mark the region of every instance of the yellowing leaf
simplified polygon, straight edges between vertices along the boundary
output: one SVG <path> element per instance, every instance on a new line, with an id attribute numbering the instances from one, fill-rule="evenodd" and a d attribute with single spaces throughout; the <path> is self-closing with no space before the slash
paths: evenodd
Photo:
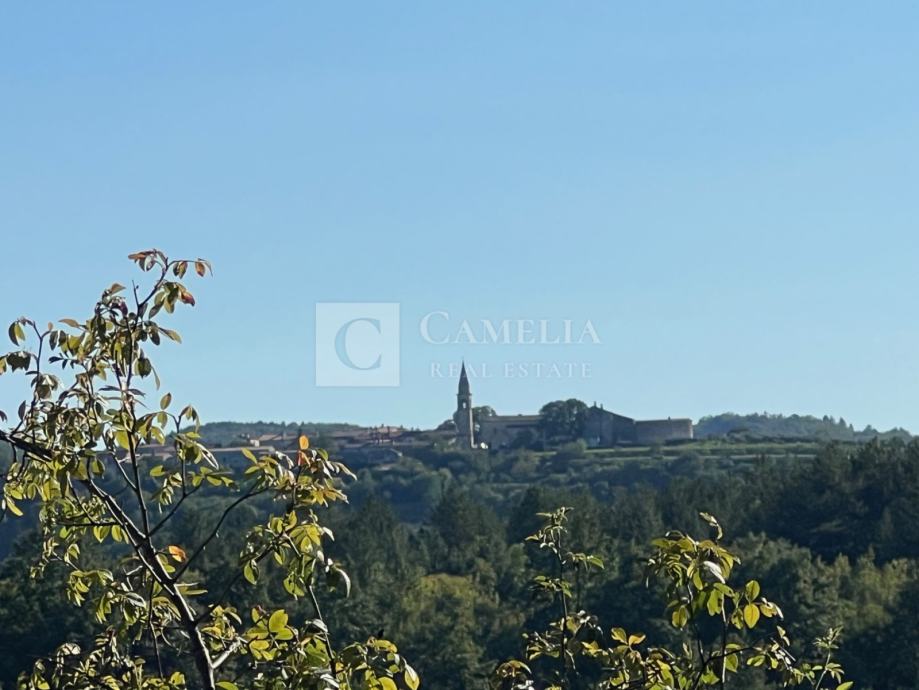
<path id="1" fill-rule="evenodd" d="M 299 446 L 300 450 L 307 450 L 309 447 L 309 438 L 305 435 L 301 435 L 299 438 Z"/>
<path id="2" fill-rule="evenodd" d="M 178 562 L 182 562 L 186 560 L 187 556 L 185 551 L 180 547 L 176 545 L 171 545 L 167 547 L 167 551 L 172 558 Z"/>

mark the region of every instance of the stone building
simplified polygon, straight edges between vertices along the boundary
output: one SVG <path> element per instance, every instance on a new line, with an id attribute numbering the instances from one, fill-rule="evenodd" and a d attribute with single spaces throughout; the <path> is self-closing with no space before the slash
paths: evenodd
<path id="1" fill-rule="evenodd" d="M 471 389 L 464 363 L 461 368 L 457 394 L 457 406 L 453 418 L 457 443 L 466 448 L 486 447 L 491 448 L 507 447 L 524 440 L 526 446 L 541 439 L 540 414 L 493 415 L 474 420 Z M 587 409 L 583 437 L 589 447 L 608 447 L 625 444 L 648 445 L 693 439 L 693 420 L 686 418 L 671 418 L 655 420 L 636 420 L 607 410 L 595 404 Z"/>
<path id="2" fill-rule="evenodd" d="M 590 447 L 605 447 L 623 444 L 649 445 L 677 441 L 693 439 L 693 426 L 690 418 L 671 418 L 659 420 L 637 420 L 605 410 L 602 406 L 594 404 L 587 411 L 583 436 Z"/>

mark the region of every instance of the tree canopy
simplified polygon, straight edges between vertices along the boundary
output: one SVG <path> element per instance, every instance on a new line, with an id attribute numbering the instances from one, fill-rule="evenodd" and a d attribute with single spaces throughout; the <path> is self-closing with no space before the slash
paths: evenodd
<path id="1" fill-rule="evenodd" d="M 180 342 L 180 335 L 160 322 L 179 305 L 193 306 L 196 299 L 181 280 L 190 268 L 201 278 L 211 271 L 207 260 L 172 260 L 156 249 L 129 256 L 150 279 L 146 286 L 110 285 L 85 320 L 67 318 L 44 327 L 24 317 L 11 324 L 8 337 L 20 348 L 0 358 L 0 370 L 24 371 L 32 393 L 18 410 L 18 422 L 0 437 L 11 448 L 11 461 L 3 476 L 2 511 L 22 517 L 24 504 L 37 504 L 42 540 L 40 556 L 32 574 L 65 573 L 66 596 L 104 626 L 89 649 L 69 641 L 42 660 L 19 682 L 22 688 L 224 688 L 375 688 L 418 687 L 418 677 L 389 641 L 377 639 L 335 647 L 315 594 L 320 585 L 348 592 L 349 576 L 324 550 L 332 532 L 320 523 L 318 510 L 345 499 L 340 482 L 351 473 L 301 435 L 296 453 L 256 455 L 246 450 L 246 468 L 222 467 L 194 430 L 182 426 L 199 420 L 195 407 L 174 403 L 171 393 L 154 393 L 162 384 L 152 358 L 153 350 L 165 341 Z M 279 593 L 246 607 L 234 588 L 242 580 L 254 585 L 271 568 L 288 598 L 306 598 L 313 603 L 312 617 L 294 622 L 285 610 L 274 605 Z M 170 525 L 181 520 L 188 504 L 206 496 L 217 503 L 207 528 L 183 544 L 167 537 Z M 230 530 L 241 535 L 239 553 L 230 576 L 199 567 L 209 546 Z M 270 510 L 245 528 L 230 528 L 229 517 L 245 503 L 261 496 Z M 101 560 L 90 557 L 94 545 L 112 546 Z"/>

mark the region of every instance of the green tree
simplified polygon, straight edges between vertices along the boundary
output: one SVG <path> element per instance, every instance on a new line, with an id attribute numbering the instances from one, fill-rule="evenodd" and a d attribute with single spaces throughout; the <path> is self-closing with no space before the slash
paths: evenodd
<path id="1" fill-rule="evenodd" d="M 573 441 L 582 437 L 585 425 L 588 406 L 582 401 L 573 399 L 554 401 L 546 404 L 540 410 L 539 428 L 547 440 L 554 442 Z"/>
<path id="2" fill-rule="evenodd" d="M 402 642 L 409 650 L 423 650 L 423 655 L 418 657 L 419 670 L 429 686 L 444 690 L 459 690 L 481 686 L 488 674 L 488 670 L 481 641 L 487 622 L 495 617 L 494 607 L 476 586 L 471 577 L 438 573 L 424 576 L 408 589 L 399 607 L 398 631 Z"/>
<path id="3" fill-rule="evenodd" d="M 766 672 L 785 686 L 809 685 L 816 689 L 828 687 L 847 690 L 854 684 L 842 681 L 844 671 L 832 656 L 838 644 L 838 631 L 832 629 L 814 644 L 820 658 L 813 662 L 797 661 L 786 630 L 779 623 L 782 619 L 781 607 L 764 596 L 756 579 L 735 586 L 731 576 L 740 559 L 722 544 L 722 528 L 712 515 L 701 514 L 712 530 L 711 537 L 699 540 L 677 530 L 653 541 L 654 551 L 647 561 L 647 579 L 662 583 L 669 619 L 680 643 L 671 647 L 649 644 L 645 635 L 616 627 L 607 632 L 595 616 L 574 606 L 583 579 L 593 570 L 604 568 L 602 560 L 593 555 L 569 550 L 567 525 L 570 508 L 563 508 L 541 515 L 546 522 L 526 540 L 550 554 L 553 567 L 533 579 L 533 592 L 551 602 L 555 615 L 546 630 L 525 633 L 526 661 L 512 660 L 499 665 L 490 682 L 495 690 L 521 690 L 543 688 L 551 690 L 598 689 L 687 690 L 745 682 L 748 672 Z"/>
<path id="4" fill-rule="evenodd" d="M 59 564 L 48 566 L 52 571 L 49 578 L 39 579 L 24 577 L 36 556 L 40 544 L 28 534 L 18 545 L 14 553 L 4 559 L 0 568 L 0 651 L 0 687 L 9 687 L 4 682 L 14 683 L 27 661 L 41 658 L 49 651 L 69 640 L 84 644 L 93 640 L 93 626 L 91 621 L 69 602 L 59 586 L 52 578 L 66 578 L 66 569 Z"/>
<path id="5" fill-rule="evenodd" d="M 472 408 L 473 421 L 477 428 L 482 420 L 496 415 L 496 411 L 491 406 L 486 405 L 482 406 L 476 406 Z"/>
<path id="6" fill-rule="evenodd" d="M 31 570 L 35 578 L 66 572 L 65 589 L 68 598 L 101 626 L 88 650 L 73 642 L 64 643 L 20 677 L 19 688 L 223 688 L 341 688 L 393 690 L 418 687 L 418 677 L 389 642 L 377 639 L 335 647 L 315 592 L 321 584 L 348 593 L 349 577 L 324 551 L 331 532 L 320 522 L 317 510 L 344 499 L 340 481 L 351 473 L 302 436 L 294 454 L 246 452 L 245 468 L 222 466 L 197 434 L 198 413 L 191 405 L 175 406 L 170 393 L 152 395 L 161 383 L 150 354 L 162 341 L 180 341 L 179 335 L 160 322 L 180 304 L 195 305 L 195 298 L 181 281 L 189 268 L 202 277 L 211 270 L 206 260 L 171 260 L 156 249 L 129 256 L 150 277 L 146 287 L 115 284 L 105 290 L 86 320 L 62 319 L 58 328 L 21 317 L 8 328 L 16 350 L 0 357 L 0 371 L 23 371 L 31 389 L 12 428 L 0 432 L 12 455 L 2 474 L 2 510 L 5 515 L 23 516 L 23 504 L 37 504 L 42 541 L 41 557 Z M 242 530 L 240 551 L 231 577 L 203 568 L 204 555 L 231 527 L 231 514 L 258 497 L 269 500 L 270 514 Z M 257 583 L 265 571 L 274 571 L 287 596 L 312 602 L 312 616 L 295 624 L 286 611 L 270 605 L 277 593 L 245 612 L 234 596 L 237 582 Z M 181 520 L 188 506 L 205 499 L 211 501 L 211 522 L 194 542 L 178 543 L 169 539 L 170 527 Z M 103 545 L 92 560 L 85 556 L 94 544 Z"/>

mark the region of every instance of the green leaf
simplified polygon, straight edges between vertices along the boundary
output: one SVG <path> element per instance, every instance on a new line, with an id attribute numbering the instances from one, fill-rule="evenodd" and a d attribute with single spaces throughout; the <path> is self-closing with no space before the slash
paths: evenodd
<path id="1" fill-rule="evenodd" d="M 382 689 L 385 690 L 398 690 L 396 684 L 391 678 L 387 677 L 379 677 L 378 680 Z"/>
<path id="2" fill-rule="evenodd" d="M 151 361 L 147 357 L 139 356 L 136 362 L 135 370 L 138 375 L 142 377 L 148 376 L 153 370 Z"/>
<path id="3" fill-rule="evenodd" d="M 745 593 L 748 599 L 751 601 L 755 600 L 759 595 L 760 591 L 760 587 L 759 583 L 755 580 L 751 580 L 746 584 L 745 589 Z"/>
<path id="4" fill-rule="evenodd" d="M 276 634 L 279 633 L 286 628 L 288 620 L 288 616 L 284 610 L 276 610 L 271 616 L 268 623 L 269 631 Z"/>
<path id="5" fill-rule="evenodd" d="M 689 611 L 686 606 L 680 605 L 672 611 L 671 621 L 674 627 L 681 628 L 685 626 L 688 622 L 690 617 Z"/>
<path id="6" fill-rule="evenodd" d="M 846 681 L 838 686 L 836 690 L 849 690 L 854 685 L 854 681 Z"/>
<path id="7" fill-rule="evenodd" d="M 333 589 L 339 589 L 343 590 L 344 596 L 347 597 L 350 595 L 351 583 L 350 578 L 344 570 L 343 570 L 336 565 L 331 568 L 327 574 L 326 581 L 328 586 Z"/>
<path id="8" fill-rule="evenodd" d="M 719 523 L 715 517 L 710 514 L 706 512 L 700 512 L 699 515 L 702 520 L 703 520 L 716 531 L 717 537 L 720 540 L 723 536 L 723 531 Z"/>
<path id="9" fill-rule="evenodd" d="M 257 566 L 255 566 L 251 563 L 246 563 L 243 568 L 243 574 L 245 579 L 251 584 L 256 584 L 258 576 Z"/>
<path id="10" fill-rule="evenodd" d="M 16 516 L 21 517 L 23 513 L 8 495 L 5 500 L 6 508 L 9 512 Z"/>
<path id="11" fill-rule="evenodd" d="M 709 572 L 721 583 L 725 583 L 725 578 L 721 566 L 713 561 L 703 561 L 703 567 Z"/>
<path id="12" fill-rule="evenodd" d="M 8 332 L 10 339 L 14 345 L 18 345 L 25 340 L 25 334 L 23 329 L 18 321 L 11 324 Z"/>
<path id="13" fill-rule="evenodd" d="M 720 592 L 714 590 L 709 593 L 706 603 L 707 610 L 710 616 L 713 616 L 720 612 L 722 601 L 722 596 Z"/>
<path id="14" fill-rule="evenodd" d="M 171 393 L 167 393 L 161 398 L 160 405 L 160 410 L 166 410 L 171 402 L 172 398 Z"/>
<path id="15" fill-rule="evenodd" d="M 737 672 L 739 664 L 739 655 L 735 654 L 730 654 L 724 658 L 723 662 L 726 669 L 731 672 Z"/>
<path id="16" fill-rule="evenodd" d="M 420 680 L 416 671 L 411 666 L 406 666 L 403 674 L 405 683 L 409 690 L 417 690 L 420 684 Z"/>
<path id="17" fill-rule="evenodd" d="M 234 683 L 230 681 L 220 681 L 215 685 L 219 688 L 221 688 L 224 690 L 238 690 L 238 686 Z"/>
<path id="18" fill-rule="evenodd" d="M 754 604 L 747 604 L 743 610 L 743 618 L 748 628 L 754 628 L 760 617 L 760 609 Z"/>
<path id="19" fill-rule="evenodd" d="M 124 449 L 130 449 L 129 438 L 127 432 L 123 430 L 120 430 L 115 433 L 115 441 L 117 445 Z"/>

